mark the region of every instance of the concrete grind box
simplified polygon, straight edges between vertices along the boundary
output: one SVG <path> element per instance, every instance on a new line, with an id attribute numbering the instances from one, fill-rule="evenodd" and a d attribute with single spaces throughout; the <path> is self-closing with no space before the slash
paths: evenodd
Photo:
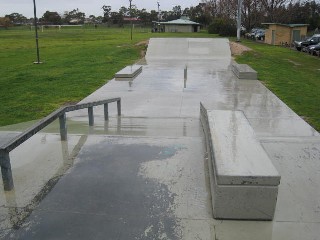
<path id="1" fill-rule="evenodd" d="M 242 112 L 238 111 L 225 111 L 217 110 L 207 111 L 202 105 L 201 110 L 201 120 L 205 134 L 207 147 L 213 210 L 214 218 L 221 219 L 273 220 L 276 205 L 278 192 L 278 186 L 280 183 L 280 176 L 262 147 L 260 143 L 256 138 L 253 130 Z"/>

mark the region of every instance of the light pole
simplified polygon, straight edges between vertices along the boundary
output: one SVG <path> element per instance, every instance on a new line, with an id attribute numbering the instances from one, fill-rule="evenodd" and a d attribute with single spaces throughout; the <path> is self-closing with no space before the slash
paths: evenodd
<path id="1" fill-rule="evenodd" d="M 129 0 L 130 4 L 130 14 L 131 28 L 131 41 L 133 39 L 132 35 L 133 33 L 133 29 L 132 14 L 132 0 Z"/>
<path id="2" fill-rule="evenodd" d="M 158 11 L 158 31 L 160 34 L 160 5 L 159 1 L 157 1 Z"/>
<path id="3" fill-rule="evenodd" d="M 241 25 L 241 14 L 242 4 L 242 0 L 238 0 L 238 12 L 237 16 L 238 14 L 237 19 L 237 42 L 240 42 L 241 40 L 240 41 Z"/>
<path id="4" fill-rule="evenodd" d="M 33 63 L 36 64 L 40 64 L 43 62 L 40 62 L 39 46 L 38 41 L 38 27 L 37 23 L 36 10 L 36 5 L 35 0 L 33 0 L 34 8 L 34 18 L 35 34 L 36 41 L 37 57 L 37 61 Z"/>

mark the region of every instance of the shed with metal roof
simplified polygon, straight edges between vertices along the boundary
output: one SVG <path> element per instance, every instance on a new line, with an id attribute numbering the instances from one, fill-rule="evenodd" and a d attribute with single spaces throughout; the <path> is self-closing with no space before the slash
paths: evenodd
<path id="1" fill-rule="evenodd" d="M 200 30 L 200 24 L 189 20 L 188 18 L 184 17 L 183 17 L 179 19 L 166 22 L 161 22 L 160 25 L 161 25 L 165 32 L 199 32 Z"/>
<path id="2" fill-rule="evenodd" d="M 294 41 L 298 41 L 306 37 L 308 24 L 290 24 L 270 23 L 262 23 L 262 24 L 267 26 L 267 28 L 265 34 L 265 43 L 273 45 L 279 45 L 290 44 Z"/>

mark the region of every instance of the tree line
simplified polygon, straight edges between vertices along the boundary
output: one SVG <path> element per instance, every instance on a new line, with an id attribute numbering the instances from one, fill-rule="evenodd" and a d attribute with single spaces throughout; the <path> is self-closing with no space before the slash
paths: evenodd
<path id="1" fill-rule="evenodd" d="M 309 30 L 313 30 L 320 27 L 320 0 L 247 0 L 243 0 L 243 3 L 241 11 L 243 28 L 244 27 L 249 30 L 255 27 L 261 27 L 261 23 L 265 23 L 302 24 L 309 24 Z M 206 12 L 212 20 L 217 19 L 221 19 L 225 21 L 233 21 L 235 23 L 237 16 L 237 10 L 238 0 L 204 0 L 201 2 L 205 3 Z"/>
<path id="2" fill-rule="evenodd" d="M 160 15 L 156 10 L 147 11 L 146 9 L 138 9 L 136 5 L 132 5 L 131 9 L 127 7 L 123 6 L 117 11 L 112 10 L 111 6 L 105 5 L 102 8 L 102 15 L 100 16 L 91 15 L 87 16 L 84 12 L 81 12 L 78 8 L 71 11 L 65 11 L 62 15 L 57 12 L 47 11 L 38 19 L 38 23 L 47 25 L 51 24 L 55 25 L 64 24 L 82 24 L 86 23 L 99 24 L 103 23 L 116 25 L 123 26 L 127 18 L 133 18 L 139 21 L 141 24 L 148 25 L 154 21 L 167 21 L 174 20 L 180 18 L 183 14 L 188 16 L 192 16 L 193 19 L 201 23 L 207 24 L 201 19 L 204 13 L 204 8 L 200 6 L 187 8 L 183 10 L 180 5 L 175 6 L 169 11 L 160 11 Z M 34 19 L 32 18 L 29 19 L 19 13 L 11 13 L 2 18 L 2 23 L 6 22 L 7 24 L 16 25 L 32 24 Z"/>
<path id="3" fill-rule="evenodd" d="M 40 24 L 52 24 L 56 25 L 63 24 L 82 24 L 86 23 L 93 24 L 103 24 L 123 26 L 128 18 L 138 20 L 140 24 L 149 25 L 154 21 L 168 21 L 180 18 L 183 15 L 189 17 L 191 21 L 197 22 L 206 27 L 214 22 L 222 22 L 235 25 L 237 14 L 237 8 L 238 0 L 203 0 L 198 5 L 182 9 L 180 5 L 175 6 L 169 11 L 159 11 L 154 10 L 148 11 L 145 9 L 138 9 L 136 5 L 132 5 L 131 9 L 127 7 L 123 6 L 115 12 L 110 6 L 106 5 L 102 6 L 102 16 L 91 15 L 86 17 L 85 13 L 76 8 L 71 11 L 66 11 L 62 14 L 50 11 L 46 11 L 38 20 Z M 309 31 L 320 27 L 320 0 L 243 0 L 243 4 L 241 10 L 243 27 L 249 30 L 254 27 L 260 27 L 262 23 L 296 23 L 309 24 Z M 17 13 L 12 13 L 0 18 L 0 26 L 16 25 L 23 24 L 32 24 L 33 19 L 28 19 L 21 14 Z"/>

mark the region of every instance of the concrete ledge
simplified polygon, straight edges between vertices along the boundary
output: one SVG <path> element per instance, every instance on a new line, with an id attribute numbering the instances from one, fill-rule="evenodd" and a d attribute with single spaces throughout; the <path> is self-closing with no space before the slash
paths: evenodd
<path id="1" fill-rule="evenodd" d="M 246 64 L 239 64 L 235 62 L 232 65 L 232 70 L 236 76 L 240 79 L 246 79 L 253 80 L 257 80 L 257 72 L 251 68 L 251 67 Z"/>
<path id="2" fill-rule="evenodd" d="M 201 121 L 205 135 L 209 164 L 209 171 L 213 210 L 214 218 L 221 219 L 273 220 L 276 205 L 278 190 L 278 186 L 280 183 L 280 176 L 258 140 L 256 138 L 253 130 L 242 112 L 238 111 L 206 110 L 201 103 Z"/>
<path id="3" fill-rule="evenodd" d="M 142 72 L 142 66 L 138 65 L 130 65 L 132 66 L 128 66 L 123 69 L 115 74 L 115 79 L 118 80 L 127 80 L 135 78 L 138 75 Z"/>

